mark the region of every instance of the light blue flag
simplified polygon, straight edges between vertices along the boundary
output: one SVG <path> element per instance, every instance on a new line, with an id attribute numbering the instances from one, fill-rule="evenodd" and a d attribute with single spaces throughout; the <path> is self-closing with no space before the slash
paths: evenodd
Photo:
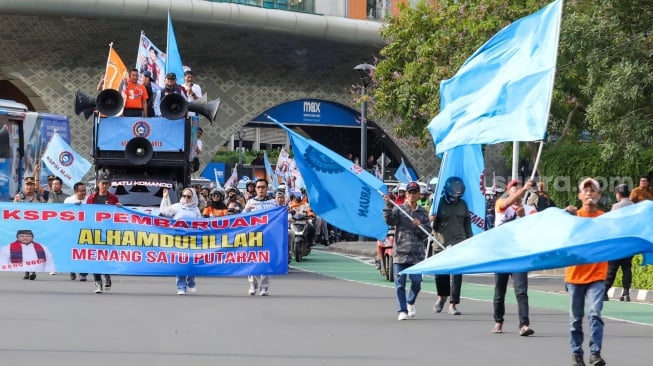
<path id="1" fill-rule="evenodd" d="M 272 168 L 268 158 L 267 153 L 268 152 L 264 151 L 264 162 L 266 173 L 266 179 L 268 179 L 275 190 L 278 189 L 279 185 L 278 179 L 273 169 Z"/>
<path id="2" fill-rule="evenodd" d="M 288 133 L 292 147 L 295 161 L 304 180 L 308 194 L 310 207 L 314 212 L 329 223 L 341 229 L 351 233 L 379 239 L 386 236 L 388 227 L 383 218 L 383 210 L 385 203 L 382 196 L 378 191 L 387 192 L 387 187 L 379 180 L 356 164 L 314 141 L 303 137 L 292 131 L 276 120 L 269 116 L 267 117 Z"/>
<path id="3" fill-rule="evenodd" d="M 465 144 L 489 144 L 507 141 L 531 141 L 543 139 L 545 135 L 553 86 L 563 0 L 557 0 L 539 11 L 516 21 L 500 31 L 472 55 L 451 79 L 442 81 L 440 89 L 441 102 L 440 113 L 431 121 L 428 128 L 435 141 L 437 154 Z"/>
<path id="4" fill-rule="evenodd" d="M 395 176 L 399 182 L 407 184 L 408 183 L 417 179 L 412 176 L 412 175 L 405 164 L 405 163 L 402 157 L 400 165 L 395 172 Z"/>
<path id="5" fill-rule="evenodd" d="M 437 211 L 444 189 L 445 182 L 449 177 L 456 176 L 462 179 L 465 186 L 465 191 L 462 198 L 467 204 L 471 214 L 472 230 L 474 235 L 481 233 L 484 229 L 485 223 L 486 202 L 484 194 L 484 160 L 482 152 L 481 145 L 463 145 L 446 152 L 441 166 L 430 214 L 435 215 Z"/>
<path id="6" fill-rule="evenodd" d="M 171 73 L 175 73 L 178 80 L 183 79 L 183 66 L 176 39 L 171 15 L 169 10 L 168 13 L 168 21 L 167 40 L 166 63 L 166 74 Z"/>
<path id="7" fill-rule="evenodd" d="M 91 167 L 91 163 L 74 151 L 70 145 L 56 132 L 52 136 L 44 153 L 41 160 L 51 173 L 61 178 L 64 184 L 71 188 L 76 183 L 82 181 L 84 177 Z"/>
<path id="8" fill-rule="evenodd" d="M 564 267 L 619 259 L 644 252 L 644 264 L 653 264 L 653 225 L 650 225 L 650 218 L 653 213 L 653 201 L 644 201 L 605 214 L 595 218 L 586 218 L 574 216 L 561 209 L 553 208 L 506 223 L 471 238 L 407 269 L 401 273 L 444 274 L 499 273 L 525 272 Z"/>

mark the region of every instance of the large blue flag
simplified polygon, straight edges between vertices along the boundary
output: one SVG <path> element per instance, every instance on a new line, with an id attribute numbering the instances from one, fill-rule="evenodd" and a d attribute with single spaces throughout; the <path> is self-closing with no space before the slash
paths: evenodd
<path id="1" fill-rule="evenodd" d="M 71 188 L 76 183 L 81 181 L 91 167 L 91 163 L 76 152 L 56 131 L 52 136 L 44 153 L 41 160 L 49 170 L 51 172 L 61 178 L 64 184 Z"/>
<path id="2" fill-rule="evenodd" d="M 379 180 L 356 164 L 314 141 L 303 137 L 292 131 L 276 120 L 268 116 L 268 118 L 284 129 L 288 133 L 292 147 L 295 161 L 302 175 L 308 194 L 310 207 L 318 215 L 329 223 L 345 231 L 356 234 L 379 239 L 385 237 L 388 227 L 384 220 L 382 211 L 385 205 L 383 198 L 379 191 L 387 193 L 387 187 Z"/>
<path id="3" fill-rule="evenodd" d="M 558 268 L 573 265 L 593 263 L 619 259 L 644 252 L 644 264 L 653 264 L 653 225 L 650 225 L 650 218 L 653 213 L 653 201 L 643 202 L 616 210 L 595 218 L 586 218 L 574 216 L 561 209 L 551 208 L 499 226 L 471 238 L 407 269 L 402 273 L 443 274 L 491 273 L 503 273 L 522 272 Z"/>
<path id="4" fill-rule="evenodd" d="M 444 186 L 446 181 L 449 177 L 456 176 L 463 180 L 465 187 L 465 191 L 462 198 L 467 204 L 471 214 L 472 228 L 474 235 L 478 234 L 484 230 L 485 222 L 486 202 L 484 194 L 484 162 L 481 145 L 463 145 L 446 152 L 441 165 L 438 181 L 430 214 L 434 216 L 437 212 L 439 201 L 443 194 Z"/>
<path id="5" fill-rule="evenodd" d="M 171 15 L 169 10 L 168 12 L 168 21 L 167 40 L 166 63 L 165 65 L 166 69 L 166 73 L 175 73 L 178 80 L 182 80 L 184 72 L 183 70 L 183 66 L 176 39 Z"/>
<path id="6" fill-rule="evenodd" d="M 545 136 L 554 78 L 562 7 L 562 0 L 557 0 L 539 11 L 516 21 L 500 31 L 470 57 L 452 78 L 442 82 L 440 90 L 441 102 L 440 113 L 431 121 L 428 128 L 435 141 L 437 154 L 457 146 L 467 144 L 488 144 L 506 141 L 532 141 L 541 139 Z"/>

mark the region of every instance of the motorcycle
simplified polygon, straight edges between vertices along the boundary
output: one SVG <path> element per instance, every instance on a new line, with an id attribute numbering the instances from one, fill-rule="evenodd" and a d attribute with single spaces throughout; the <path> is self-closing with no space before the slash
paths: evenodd
<path id="1" fill-rule="evenodd" d="M 394 281 L 393 264 L 393 253 L 392 253 L 394 242 L 394 238 L 395 232 L 393 228 L 390 228 L 388 231 L 384 240 L 377 240 L 377 259 L 378 263 L 377 266 L 383 276 L 389 281 Z"/>
<path id="2" fill-rule="evenodd" d="M 296 262 L 301 262 L 303 258 L 309 255 L 311 251 L 311 244 L 308 239 L 308 231 L 311 218 L 303 213 L 292 213 L 290 225 L 290 230 L 292 241 L 291 251 L 294 256 Z"/>

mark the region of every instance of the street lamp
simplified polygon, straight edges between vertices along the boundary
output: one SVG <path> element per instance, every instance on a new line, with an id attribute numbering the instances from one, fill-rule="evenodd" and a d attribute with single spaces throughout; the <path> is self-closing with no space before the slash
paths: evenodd
<path id="1" fill-rule="evenodd" d="M 358 72 L 361 85 L 361 146 L 359 164 L 364 171 L 366 169 L 367 155 L 367 96 L 366 98 L 367 88 L 371 82 L 373 72 L 375 68 L 374 66 L 366 63 L 355 66 L 354 69 Z"/>
<path id="2" fill-rule="evenodd" d="M 245 137 L 247 130 L 248 129 L 242 128 L 237 131 L 237 133 L 239 141 L 239 162 L 238 160 L 239 167 L 242 166 L 243 161 L 242 163 L 243 154 L 242 149 L 243 149 L 242 142 L 244 137 Z"/>

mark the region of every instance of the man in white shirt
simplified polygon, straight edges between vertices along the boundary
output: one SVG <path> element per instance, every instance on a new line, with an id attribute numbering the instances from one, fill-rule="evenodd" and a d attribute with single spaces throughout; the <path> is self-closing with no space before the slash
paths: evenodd
<path id="1" fill-rule="evenodd" d="M 86 203 L 86 185 L 82 182 L 78 182 L 73 185 L 74 194 L 66 198 L 63 203 L 66 204 L 76 204 L 78 205 Z"/>
<path id="2" fill-rule="evenodd" d="M 34 280 L 36 276 L 35 272 L 55 272 L 55 264 L 51 254 L 46 246 L 33 241 L 34 235 L 32 231 L 27 229 L 18 230 L 16 236 L 17 240 L 0 248 L 0 270 L 5 271 L 25 271 L 30 272 L 29 280 Z"/>

